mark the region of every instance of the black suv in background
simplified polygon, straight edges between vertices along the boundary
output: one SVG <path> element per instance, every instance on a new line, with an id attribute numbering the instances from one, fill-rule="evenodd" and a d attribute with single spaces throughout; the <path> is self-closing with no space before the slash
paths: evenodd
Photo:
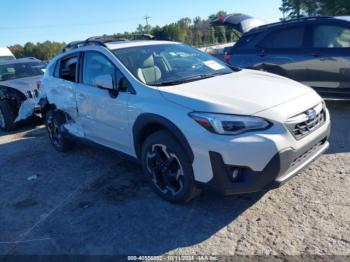
<path id="1" fill-rule="evenodd" d="M 225 56 L 225 60 L 230 64 L 236 66 L 266 71 L 284 76 L 295 80 L 312 87 L 325 98 L 332 99 L 350 99 L 350 17 L 310 17 L 265 25 L 255 28 L 243 35 L 241 39 L 231 48 Z"/>

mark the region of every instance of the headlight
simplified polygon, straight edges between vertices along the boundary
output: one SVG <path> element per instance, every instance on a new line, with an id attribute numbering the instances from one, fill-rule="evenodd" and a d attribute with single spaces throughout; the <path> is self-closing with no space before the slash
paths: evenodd
<path id="1" fill-rule="evenodd" d="M 270 127 L 271 123 L 264 119 L 258 117 L 250 116 L 233 115 L 225 114 L 208 113 L 200 112 L 193 112 L 188 115 L 202 126 L 211 132 L 223 135 L 235 135 L 240 134 L 246 132 L 260 130 L 264 130 Z"/>

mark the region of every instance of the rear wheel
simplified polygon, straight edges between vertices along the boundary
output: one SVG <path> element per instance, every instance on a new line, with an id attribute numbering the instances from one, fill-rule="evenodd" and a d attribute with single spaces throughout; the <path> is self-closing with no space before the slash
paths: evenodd
<path id="1" fill-rule="evenodd" d="M 158 131 L 147 138 L 142 147 L 142 165 L 144 173 L 146 174 L 153 189 L 163 198 L 171 202 L 178 203 L 185 203 L 196 197 L 199 192 L 195 185 L 192 166 L 191 162 L 185 151 L 175 138 L 168 131 Z"/>
<path id="2" fill-rule="evenodd" d="M 4 131 L 10 131 L 14 129 L 16 125 L 14 121 L 15 121 L 16 116 L 15 115 L 15 111 L 7 101 L 3 100 L 1 100 L 0 103 L 0 129 Z"/>
<path id="3" fill-rule="evenodd" d="M 64 127 L 63 127 L 66 122 L 66 118 L 64 114 L 62 112 L 58 111 L 51 110 L 46 113 L 46 118 L 45 120 L 47 129 L 51 143 L 57 151 L 61 152 L 65 152 L 70 150 L 73 148 L 74 144 L 73 142 L 65 137 L 63 133 Z"/>

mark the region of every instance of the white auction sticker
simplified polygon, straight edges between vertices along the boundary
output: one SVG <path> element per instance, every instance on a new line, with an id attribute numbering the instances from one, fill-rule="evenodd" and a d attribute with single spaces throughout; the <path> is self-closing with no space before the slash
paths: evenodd
<path id="1" fill-rule="evenodd" d="M 209 61 L 205 61 L 204 64 L 210 68 L 214 70 L 219 70 L 224 69 L 224 65 L 223 67 L 222 65 L 218 63 L 213 60 L 207 60 Z"/>

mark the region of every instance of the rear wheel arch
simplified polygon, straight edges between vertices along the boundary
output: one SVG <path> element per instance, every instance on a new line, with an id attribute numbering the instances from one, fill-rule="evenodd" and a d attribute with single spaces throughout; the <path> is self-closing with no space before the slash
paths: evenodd
<path id="1" fill-rule="evenodd" d="M 134 124 L 132 130 L 133 134 L 134 148 L 137 156 L 140 160 L 142 146 L 147 137 L 156 132 L 162 130 L 166 130 L 172 135 L 176 138 L 183 148 L 188 156 L 192 164 L 194 159 L 194 155 L 190 145 L 181 130 L 172 122 L 166 118 L 156 114 L 147 113 L 139 115 Z"/>
<path id="2" fill-rule="evenodd" d="M 48 98 L 41 98 L 39 101 L 40 110 L 43 116 L 43 119 L 45 119 L 45 116 L 47 112 L 51 110 L 55 110 L 56 108 L 57 107 L 53 104 L 50 104 L 48 100 L 46 99 Z"/>

